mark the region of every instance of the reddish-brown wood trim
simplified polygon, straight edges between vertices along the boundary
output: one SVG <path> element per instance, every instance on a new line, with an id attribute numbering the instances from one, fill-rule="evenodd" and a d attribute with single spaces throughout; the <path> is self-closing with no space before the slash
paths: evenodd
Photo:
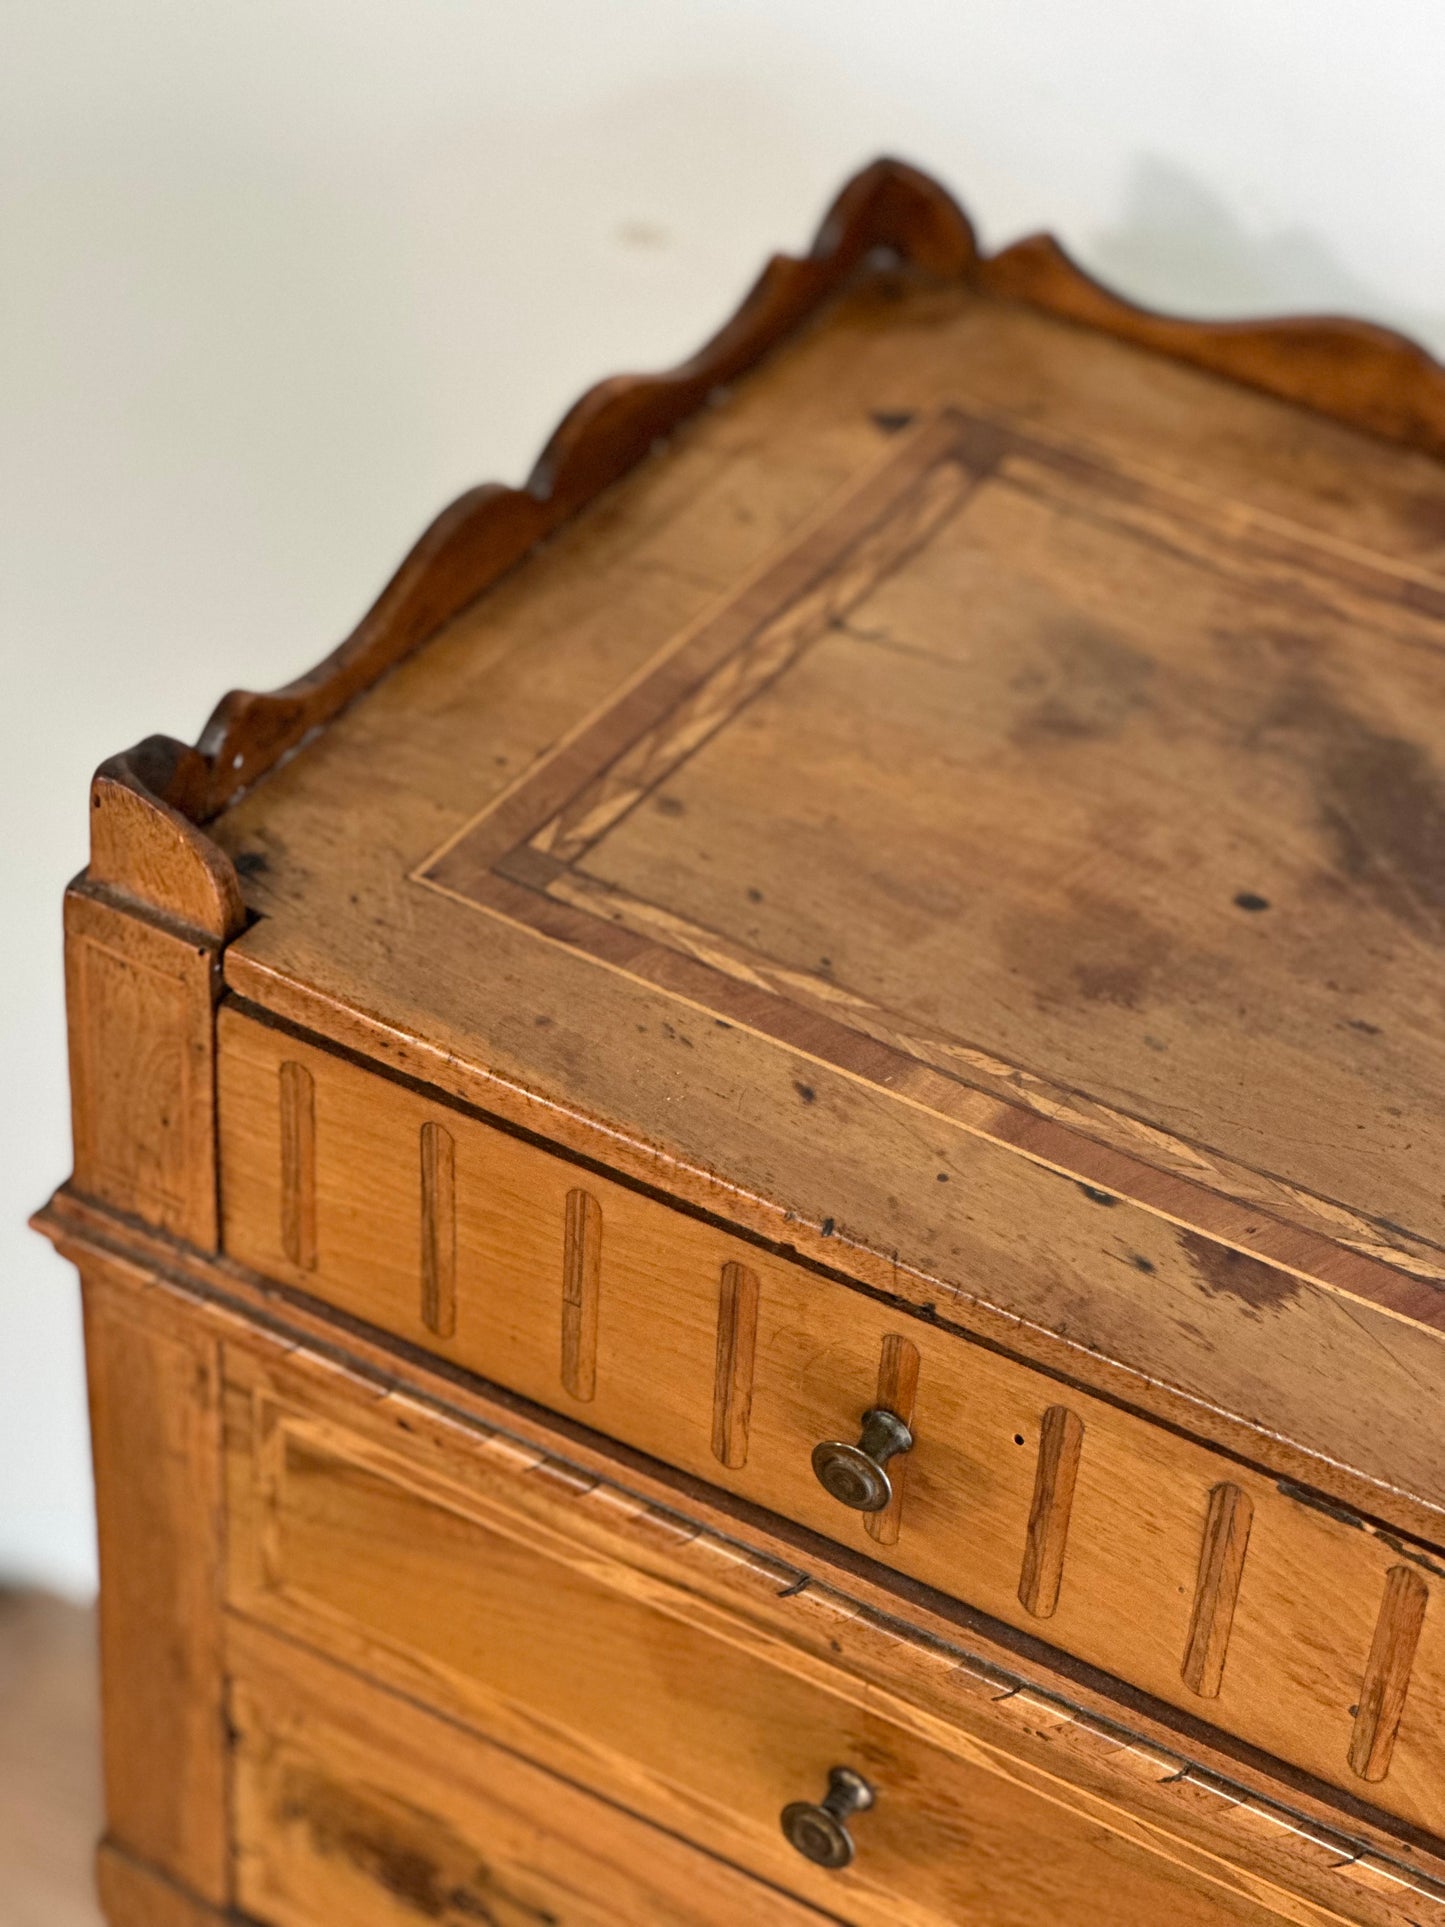
<path id="1" fill-rule="evenodd" d="M 238 876 L 230 859 L 197 825 L 205 814 L 211 778 L 209 766 L 200 752 L 158 734 L 101 764 L 92 780 L 88 882 L 163 913 L 219 943 L 230 940 L 244 924 L 245 912 Z"/>
<path id="2" fill-rule="evenodd" d="M 1289 316 L 1257 320 L 1204 322 L 1161 314 L 1128 302 L 1088 275 L 1050 235 L 1037 233 L 976 264 L 970 279 L 982 292 L 1023 301 L 1169 357 L 1192 364 L 1386 439 L 1445 457 L 1445 368 L 1417 343 L 1383 326 L 1354 318 Z"/>
<path id="3" fill-rule="evenodd" d="M 665 374 L 616 376 L 593 387 L 563 418 L 521 490 L 486 484 L 458 498 L 425 532 L 354 633 L 313 670 L 280 690 L 264 694 L 231 692 L 206 725 L 200 745 L 209 773 L 204 815 L 214 814 L 393 664 L 405 657 L 559 526 L 637 463 L 721 386 L 746 371 L 793 331 L 877 249 L 938 276 L 966 276 L 978 256 L 969 219 L 937 184 L 903 163 L 880 159 L 848 183 L 827 214 L 806 257 L 774 256 L 731 319 L 692 358 Z"/>
<path id="4" fill-rule="evenodd" d="M 1445 455 L 1445 370 L 1423 348 L 1388 330 L 1361 321 L 1293 319 L 1218 324 L 1158 315 L 1124 301 L 1094 281 L 1048 236 L 1032 237 L 983 260 L 968 216 L 936 181 L 901 161 L 880 158 L 847 184 L 825 217 L 807 256 L 774 256 L 733 317 L 689 360 L 662 375 L 613 377 L 588 391 L 563 419 L 521 490 L 486 484 L 461 496 L 427 529 L 352 635 L 306 675 L 272 693 L 233 692 L 223 699 L 201 735 L 200 760 L 153 794 L 196 823 L 218 813 L 314 730 L 416 648 L 548 535 L 627 471 L 704 402 L 711 391 L 743 374 L 805 321 L 869 259 L 971 284 L 985 294 L 1019 299 L 1431 453 Z"/>

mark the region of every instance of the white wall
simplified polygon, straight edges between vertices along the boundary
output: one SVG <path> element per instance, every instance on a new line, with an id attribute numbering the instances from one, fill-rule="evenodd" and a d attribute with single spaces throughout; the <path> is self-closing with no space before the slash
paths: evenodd
<path id="1" fill-rule="evenodd" d="M 724 317 L 769 250 L 802 243 L 840 178 L 882 149 L 930 166 L 964 198 L 992 245 L 1047 224 L 1090 265 L 1138 298 L 1202 312 L 1334 307 L 1397 322 L 1445 352 L 1444 14 L 1437 0 L 619 0 L 11 0 L 0 16 L 0 639 L 4 665 L 0 1116 L 0 1569 L 84 1592 L 93 1574 L 77 1317 L 71 1275 L 21 1223 L 68 1167 L 59 942 L 60 887 L 84 861 L 86 779 L 97 759 L 154 730 L 190 738 L 227 685 L 270 686 L 308 665 L 349 627 L 416 532 L 448 497 L 483 476 L 518 479 L 567 402 L 603 373 L 677 359 Z"/>

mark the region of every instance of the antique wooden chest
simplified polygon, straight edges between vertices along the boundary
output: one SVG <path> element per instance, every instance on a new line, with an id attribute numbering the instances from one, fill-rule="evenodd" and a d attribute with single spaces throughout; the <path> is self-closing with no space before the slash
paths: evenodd
<path id="1" fill-rule="evenodd" d="M 355 636 L 291 688 L 225 699 L 196 750 L 151 738 L 96 775 L 91 864 L 66 897 L 76 1172 L 38 1221 L 82 1270 L 101 1541 L 108 1823 L 100 1885 L 113 1927 L 816 1921 L 1093 1927 L 1445 1922 L 1445 374 L 1407 341 L 1350 321 L 1199 326 L 1140 313 L 1094 285 L 1044 238 L 985 259 L 948 196 L 904 165 L 880 162 L 845 189 L 807 260 L 779 259 L 694 362 L 592 391 L 559 429 L 527 488 L 470 493 L 428 531 Z"/>

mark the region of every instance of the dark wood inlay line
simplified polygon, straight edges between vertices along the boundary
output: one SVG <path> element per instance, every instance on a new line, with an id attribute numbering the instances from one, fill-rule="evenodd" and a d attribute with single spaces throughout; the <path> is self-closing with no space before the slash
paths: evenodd
<path id="1" fill-rule="evenodd" d="M 1201 1697 L 1219 1696 L 1253 1518 L 1253 1501 L 1243 1489 L 1231 1483 L 1220 1483 L 1211 1490 L 1202 1543 L 1189 1633 L 1181 1669 L 1186 1684 Z"/>
<path id="2" fill-rule="evenodd" d="M 1121 541 L 1164 540 L 1248 580 L 1260 596 L 1296 598 L 1315 576 L 1394 616 L 1393 634 L 1438 646 L 1425 627 L 1445 606 L 1440 580 L 1266 513 L 1044 437 L 947 408 L 912 431 L 894 456 L 838 494 L 784 552 L 762 562 L 725 607 L 710 610 L 542 763 L 423 862 L 412 878 L 456 901 L 509 920 L 831 1065 L 1037 1161 L 1058 1166 L 1274 1264 L 1430 1329 L 1445 1329 L 1439 1249 L 1191 1140 L 1151 1131 L 1142 1150 L 1137 1120 L 1086 1093 L 1051 1086 L 966 1036 L 954 1037 L 759 954 L 733 933 L 712 930 L 575 867 L 583 854 L 806 646 L 814 619 L 846 612 L 857 585 L 926 542 L 952 488 L 961 507 L 979 485 L 1035 493 L 1104 521 Z"/>
<path id="3" fill-rule="evenodd" d="M 431 1120 L 422 1124 L 420 1135 L 421 1211 L 421 1315 L 426 1327 L 439 1338 L 452 1338 L 456 1323 L 456 1243 L 455 1142 L 448 1128 Z"/>
<path id="4" fill-rule="evenodd" d="M 1048 1408 L 1042 1417 L 1034 1490 L 1018 1593 L 1021 1604 L 1035 1617 L 1049 1617 L 1056 1611 L 1059 1597 L 1075 1486 L 1085 1429 L 1080 1418 L 1068 1407 L 1055 1405 Z"/>
<path id="5" fill-rule="evenodd" d="M 598 1323 L 603 1222 L 601 1208 L 591 1193 L 579 1187 L 568 1191 L 565 1216 L 561 1359 L 561 1377 L 566 1392 L 579 1401 L 589 1401 L 595 1396 Z"/>
<path id="6" fill-rule="evenodd" d="M 907 515 L 912 489 L 945 463 L 964 490 L 989 474 L 1002 456 L 1005 447 L 993 425 L 947 410 L 926 420 L 866 474 L 847 483 L 801 535 L 762 562 L 756 575 L 740 584 L 725 608 L 711 610 L 685 630 L 661 660 L 551 755 L 518 786 L 486 806 L 465 830 L 425 861 L 418 873 L 466 891 L 507 852 L 536 838 L 559 813 L 570 814 L 580 797 L 612 763 L 658 726 L 757 631 L 797 601 L 822 591 L 855 548 L 878 529 L 886 534 L 894 514 Z"/>
<path id="7" fill-rule="evenodd" d="M 576 865 L 643 797 L 654 790 L 795 663 L 956 513 L 977 486 L 978 474 L 956 460 L 940 459 L 923 473 L 853 545 L 835 558 L 833 567 L 764 622 L 696 686 L 680 692 L 677 702 L 608 762 L 601 771 L 535 832 L 528 845 L 566 865 Z"/>
<path id="8" fill-rule="evenodd" d="M 906 1337 L 891 1333 L 884 1336 L 881 1347 L 876 1404 L 893 1412 L 912 1429 L 915 1418 L 920 1356 L 914 1344 Z M 888 1475 L 893 1491 L 893 1498 L 883 1511 L 864 1515 L 865 1530 L 880 1546 L 896 1545 L 900 1532 L 907 1477 L 908 1454 L 901 1454 L 889 1460 Z"/>
<path id="9" fill-rule="evenodd" d="M 1348 1757 L 1352 1771 L 1365 1781 L 1378 1782 L 1387 1776 L 1404 1707 L 1429 1596 L 1426 1581 L 1416 1568 L 1400 1563 L 1388 1571 L 1353 1728 Z"/>
<path id="10" fill-rule="evenodd" d="M 279 1070 L 281 1165 L 281 1225 L 283 1249 L 292 1263 L 303 1270 L 314 1270 L 317 1262 L 317 1225 L 315 1143 L 315 1087 L 311 1072 L 299 1062 L 284 1061 Z"/>
<path id="11" fill-rule="evenodd" d="M 735 1470 L 746 1464 L 753 1388 L 759 1295 L 758 1275 L 743 1264 L 730 1261 L 721 1268 L 713 1413 L 712 1448 L 714 1456 L 725 1466 Z"/>

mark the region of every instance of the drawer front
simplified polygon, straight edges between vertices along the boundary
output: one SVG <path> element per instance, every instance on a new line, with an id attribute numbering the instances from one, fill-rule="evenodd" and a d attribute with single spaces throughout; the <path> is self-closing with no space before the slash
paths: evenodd
<path id="1" fill-rule="evenodd" d="M 482 1440 L 393 1397 L 356 1416 L 288 1369 L 259 1371 L 233 1354 L 227 1362 L 228 1600 L 240 1622 L 264 1622 L 553 1772 L 829 1914 L 868 1927 L 929 1927 L 976 1918 L 997 1927 L 1157 1927 L 1157 1923 L 1400 1921 L 1334 1875 L 1349 1850 L 1323 1836 L 1311 1844 L 1329 1892 L 1323 1905 L 1295 1869 L 1249 1857 L 1259 1814 L 1224 1829 L 1235 1799 L 1208 1794 L 1209 1822 L 1121 1802 L 1119 1790 L 1177 1781 L 1185 1766 L 1096 1727 L 1079 1735 L 1088 1769 L 1064 1771 L 1055 1728 L 1074 1719 L 1062 1704 L 1030 1697 L 1014 1742 L 1005 1743 L 995 1701 L 1006 1686 L 948 1655 L 886 1635 L 887 1666 L 869 1660 L 871 1634 L 837 1596 L 806 1600 L 778 1569 L 497 1434 Z M 852 1822 L 858 1857 L 843 1871 L 814 1867 L 783 1839 L 779 1816 L 790 1801 L 819 1802 L 834 1766 L 852 1767 L 876 1790 L 876 1804 Z M 1096 1755 L 1119 1762 L 1101 1777 Z"/>
<path id="2" fill-rule="evenodd" d="M 825 1916 L 519 1758 L 285 1641 L 233 1620 L 228 1637 L 237 1899 L 247 1914 L 279 1927 L 413 1927 L 418 1920 L 500 1927 L 642 1927 L 646 1923 L 723 1927 L 754 1920 L 803 1927 Z"/>
<path id="3" fill-rule="evenodd" d="M 1425 1559 L 1207 1448 L 588 1171 L 556 1155 L 239 1014 L 222 1013 L 222 1195 L 229 1255 L 522 1394 L 884 1561 L 1402 1817 L 1445 1832 L 1445 1578 Z M 865 1409 L 886 1404 L 910 1421 L 916 1444 L 888 1466 L 896 1497 L 882 1514 L 853 1513 L 822 1490 L 809 1462 L 817 1441 L 857 1438 Z"/>

